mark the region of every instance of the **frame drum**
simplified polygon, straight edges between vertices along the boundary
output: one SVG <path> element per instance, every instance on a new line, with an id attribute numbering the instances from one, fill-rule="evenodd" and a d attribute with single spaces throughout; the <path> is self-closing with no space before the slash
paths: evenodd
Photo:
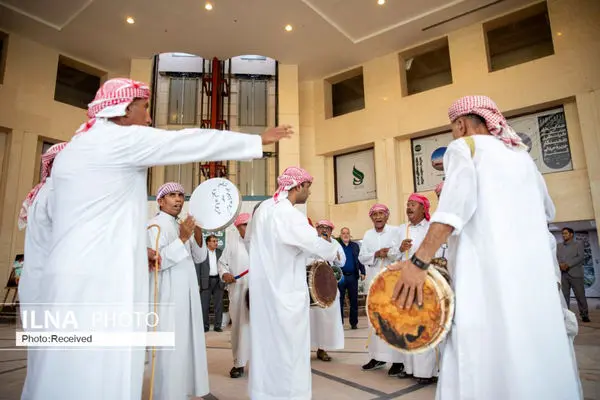
<path id="1" fill-rule="evenodd" d="M 415 354 L 434 348 L 444 339 L 449 332 L 454 314 L 454 294 L 446 279 L 434 268 L 429 267 L 423 290 L 424 299 L 423 306 L 419 308 L 416 303 L 408 310 L 401 309 L 392 299 L 393 290 L 402 273 L 402 270 L 392 270 L 384 269 L 374 278 L 369 290 L 367 301 L 367 314 L 377 336 L 401 352 Z"/>
<path id="2" fill-rule="evenodd" d="M 322 308 L 326 308 L 332 305 L 336 298 L 338 290 L 337 281 L 332 267 L 326 261 L 317 261 L 312 264 L 307 266 L 307 281 L 310 298 L 310 306 L 318 306 Z"/>
<path id="3" fill-rule="evenodd" d="M 195 219 L 198 226 L 207 231 L 219 231 L 224 229 L 234 222 L 241 210 L 242 200 L 240 193 L 236 186 L 229 180 L 222 178 L 212 178 L 203 182 L 195 189 L 190 198 L 188 207 L 188 211 Z"/>

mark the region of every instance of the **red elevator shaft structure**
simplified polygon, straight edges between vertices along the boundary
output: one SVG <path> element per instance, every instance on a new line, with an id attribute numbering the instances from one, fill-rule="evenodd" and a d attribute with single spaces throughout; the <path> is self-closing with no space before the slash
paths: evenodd
<path id="1" fill-rule="evenodd" d="M 208 59 L 209 71 L 203 71 L 202 80 L 201 113 L 201 127 L 206 129 L 227 130 L 229 126 L 228 121 L 229 115 L 230 93 L 230 71 L 225 71 L 226 62 L 213 57 L 212 61 Z M 202 173 L 207 179 L 217 177 L 227 177 L 227 166 L 223 161 L 200 164 Z M 224 115 L 227 110 L 227 119 Z M 230 69 L 232 65 L 228 62 Z"/>

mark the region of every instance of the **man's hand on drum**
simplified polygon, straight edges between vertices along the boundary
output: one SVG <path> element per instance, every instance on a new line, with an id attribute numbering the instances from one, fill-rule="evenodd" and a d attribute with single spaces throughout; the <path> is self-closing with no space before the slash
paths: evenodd
<path id="1" fill-rule="evenodd" d="M 419 306 L 423 305 L 423 288 L 428 271 L 418 268 L 409 261 L 399 261 L 386 267 L 391 270 L 402 270 L 402 274 L 398 280 L 393 291 L 392 300 L 398 302 L 398 306 L 404 309 L 409 309 L 415 301 L 415 295 Z"/>
<path id="2" fill-rule="evenodd" d="M 161 259 L 160 254 L 157 254 L 153 249 L 149 248 L 147 248 L 148 257 L 149 269 L 151 271 L 153 271 L 156 265 L 157 257 L 158 259 L 158 269 L 160 269 L 161 263 Z"/>
<path id="3" fill-rule="evenodd" d="M 404 253 L 405 252 L 410 250 L 412 246 L 412 239 L 404 239 L 401 244 L 400 248 L 400 252 Z"/>
<path id="4" fill-rule="evenodd" d="M 234 283 L 235 281 L 235 277 L 230 273 L 224 273 L 222 277 L 222 280 L 226 283 Z"/>
<path id="5" fill-rule="evenodd" d="M 265 145 L 271 144 L 279 141 L 284 138 L 289 138 L 294 132 L 289 124 L 267 129 L 261 136 L 262 144 Z"/>
<path id="6" fill-rule="evenodd" d="M 366 277 L 364 274 L 360 274 L 360 277 L 361 281 L 364 281 Z"/>
<path id="7" fill-rule="evenodd" d="M 193 218 L 189 214 L 186 219 L 180 224 L 180 231 L 179 236 L 180 240 L 184 243 L 188 241 L 194 232 L 195 228 L 195 222 Z"/>

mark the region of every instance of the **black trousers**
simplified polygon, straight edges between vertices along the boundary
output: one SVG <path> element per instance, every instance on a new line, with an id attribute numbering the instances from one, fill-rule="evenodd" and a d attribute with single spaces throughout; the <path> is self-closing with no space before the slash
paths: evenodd
<path id="1" fill-rule="evenodd" d="M 211 298 L 213 298 L 215 318 L 215 327 L 221 328 L 222 324 L 223 304 L 224 289 L 220 286 L 220 280 L 219 276 L 211 277 L 209 279 L 209 288 L 200 291 L 203 314 L 204 329 L 209 329 L 209 311 Z"/>
<path id="2" fill-rule="evenodd" d="M 344 275 L 343 281 L 338 284 L 338 286 L 340 293 L 340 302 L 342 317 L 342 323 L 344 320 L 344 306 L 346 290 L 348 292 L 350 304 L 349 321 L 351 326 L 354 326 L 358 324 L 358 281 L 359 277 L 356 275 Z"/>

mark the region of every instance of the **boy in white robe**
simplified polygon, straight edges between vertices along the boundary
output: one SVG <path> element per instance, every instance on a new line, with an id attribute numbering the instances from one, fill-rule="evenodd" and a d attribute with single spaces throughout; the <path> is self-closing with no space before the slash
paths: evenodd
<path id="1" fill-rule="evenodd" d="M 146 227 L 147 221 L 147 169 L 152 166 L 218 160 L 244 160 L 263 157 L 262 145 L 277 141 L 292 134 L 288 127 L 271 128 L 259 136 L 217 130 L 191 129 L 168 131 L 150 127 L 149 103 L 150 91 L 148 85 L 128 79 L 114 78 L 104 83 L 88 107 L 88 120 L 54 161 L 52 176 L 54 191 L 53 230 L 47 266 L 42 277 L 46 311 L 55 315 L 71 314 L 78 323 L 75 332 L 89 335 L 89 331 L 111 333 L 119 332 L 129 337 L 147 331 L 146 318 L 136 318 L 149 312 L 149 275 Z M 34 374 L 30 399 L 79 399 L 94 400 L 139 399 L 142 393 L 145 353 L 144 346 L 121 342 L 118 350 L 97 349 L 92 342 L 91 348 L 38 350 L 40 361 L 39 373 Z M 57 330 L 69 335 L 74 332 L 73 325 L 69 324 Z M 57 331 L 54 326 L 44 331 Z"/>
<path id="2" fill-rule="evenodd" d="M 225 248 L 218 262 L 218 267 L 220 278 L 227 283 L 227 287 L 229 302 L 229 311 L 232 323 L 231 334 L 231 341 L 234 365 L 230 372 L 230 378 L 238 378 L 244 376 L 244 369 L 249 359 L 250 352 L 249 311 L 246 304 L 246 293 L 248 289 L 249 255 L 244 243 L 244 238 L 246 234 L 246 229 L 250 219 L 250 213 L 240 213 L 234 222 L 238 234 L 229 235 Z"/>
<path id="3" fill-rule="evenodd" d="M 445 182 L 444 191 L 426 237 L 411 259 L 394 264 L 391 269 L 401 268 L 403 272 L 394 290 L 398 305 L 406 308 L 422 304 L 424 283 L 429 263 L 442 243 L 451 238 L 449 245 L 457 255 L 453 283 L 456 298 L 454 323 L 444 350 L 436 398 L 440 400 L 476 399 L 497 400 L 561 400 L 578 398 L 579 390 L 553 270 L 551 249 L 548 244 L 545 205 L 550 202 L 544 180 L 520 138 L 508 124 L 492 100 L 484 96 L 469 96 L 456 101 L 448 111 L 455 141 L 450 143 L 444 157 Z M 518 206 L 518 213 L 511 210 Z"/>
<path id="4" fill-rule="evenodd" d="M 389 208 L 383 204 L 375 204 L 370 208 L 369 215 L 375 228 L 369 230 L 364 234 L 358 260 L 365 266 L 367 274 L 367 288 L 371 283 L 374 277 L 384 268 L 396 261 L 400 256 L 399 251 L 401 242 L 398 227 L 387 224 L 389 216 Z M 404 363 L 406 356 L 388 344 L 376 335 L 369 320 L 370 331 L 367 343 L 370 361 L 362 366 L 362 370 L 369 371 L 383 368 L 386 363 L 393 363 L 388 371 L 388 376 L 401 376 L 404 369 Z"/>
<path id="5" fill-rule="evenodd" d="M 326 362 L 331 361 L 331 357 L 328 355 L 327 350 L 338 350 L 344 348 L 344 330 L 340 311 L 340 294 L 337 290 L 336 298 L 332 305 L 324 309 L 317 306 L 310 307 L 310 317 L 311 347 L 317 348 L 317 358 Z M 331 236 L 334 226 L 332 222 L 327 220 L 321 220 L 317 222 L 316 230 L 318 234 L 330 243 L 334 243 L 338 248 L 337 255 L 332 264 L 337 267 L 341 268 L 346 262 L 346 257 L 342 247 L 336 240 L 332 240 Z M 310 257 L 307 263 L 310 264 L 316 260 Z"/>
<path id="6" fill-rule="evenodd" d="M 148 247 L 155 248 L 158 230 L 154 225 L 160 226 L 160 235 L 158 239 L 158 251 L 162 260 L 158 275 L 158 322 L 157 331 L 168 332 L 175 332 L 175 349 L 156 350 L 156 366 L 153 396 L 155 400 L 186 400 L 191 396 L 202 396 L 209 393 L 209 385 L 207 365 L 205 339 L 202 321 L 202 310 L 195 267 L 195 263 L 201 263 L 207 256 L 207 250 L 203 243 L 202 230 L 196 225 L 192 216 L 188 216 L 180 224 L 178 218 L 183 206 L 185 190 L 181 184 L 170 181 L 159 188 L 156 196 L 160 212 L 148 222 Z M 150 276 L 150 303 L 154 302 L 155 277 L 153 272 Z"/>
<path id="7" fill-rule="evenodd" d="M 312 255 L 332 263 L 337 254 L 337 247 L 318 236 L 316 230 L 306 223 L 306 216 L 293 205 L 305 203 L 310 193 L 311 176 L 303 168 L 289 167 L 278 178 L 279 187 L 273 198 L 264 201 L 255 212 L 248 235 L 250 242 L 250 270 L 249 274 L 250 306 L 251 353 L 249 379 L 249 393 L 251 399 L 270 400 L 283 399 L 308 400 L 312 398 L 310 357 L 309 296 L 306 275 L 306 259 Z"/>

